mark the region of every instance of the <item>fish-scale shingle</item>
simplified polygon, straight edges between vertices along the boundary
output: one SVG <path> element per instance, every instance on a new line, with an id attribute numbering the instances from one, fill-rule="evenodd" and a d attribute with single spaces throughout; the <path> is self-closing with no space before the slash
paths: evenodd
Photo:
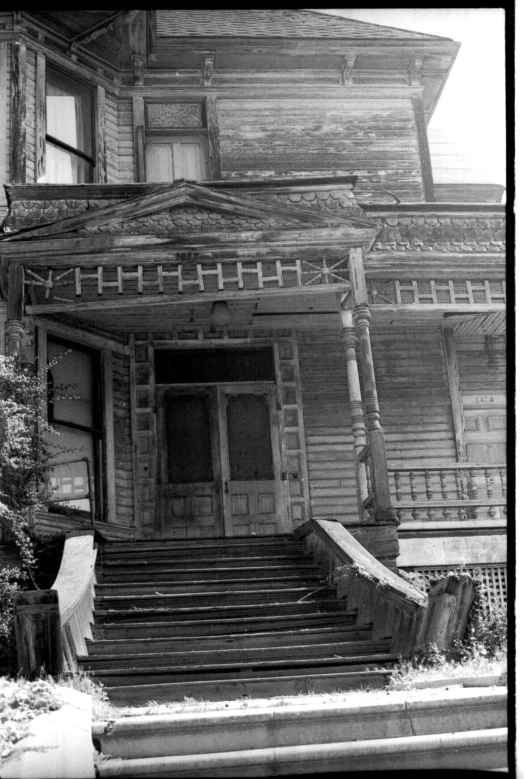
<path id="1" fill-rule="evenodd" d="M 221 10 L 171 10 L 157 10 L 156 24 L 158 37 L 263 37 L 369 39 L 433 39 L 448 40 L 431 35 L 334 16 L 304 10 L 256 9 Z"/>

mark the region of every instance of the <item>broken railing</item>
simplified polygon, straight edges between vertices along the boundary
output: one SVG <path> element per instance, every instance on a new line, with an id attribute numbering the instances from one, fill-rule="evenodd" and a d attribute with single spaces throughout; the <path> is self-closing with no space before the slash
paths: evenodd
<path id="1" fill-rule="evenodd" d="M 21 592 L 14 597 L 15 621 L 18 667 L 19 672 L 30 677 L 38 676 L 43 669 L 46 673 L 56 674 L 62 671 L 75 672 L 77 668 L 77 656 L 87 654 L 86 639 L 92 639 L 91 626 L 93 622 L 96 549 L 93 531 L 67 534 L 59 573 L 51 589 Z"/>
<path id="2" fill-rule="evenodd" d="M 295 537 L 304 540 L 315 561 L 321 565 L 324 575 L 336 584 L 338 598 L 345 601 L 346 611 L 355 615 L 355 625 L 371 625 L 372 640 L 391 638 L 390 653 L 397 656 L 408 657 L 418 648 L 433 642 L 442 650 L 450 649 L 454 641 L 463 639 L 466 628 L 468 615 L 474 593 L 474 586 L 468 577 L 452 574 L 440 581 L 430 589 L 429 596 L 385 566 L 364 548 L 338 520 L 325 519 L 306 522 L 295 531 Z"/>
<path id="3" fill-rule="evenodd" d="M 506 465 L 456 463 L 443 466 L 430 466 L 416 467 L 406 466 L 390 468 L 389 472 L 393 498 L 392 503 L 396 516 L 400 523 L 404 521 L 488 519 L 505 519 L 507 510 Z"/>

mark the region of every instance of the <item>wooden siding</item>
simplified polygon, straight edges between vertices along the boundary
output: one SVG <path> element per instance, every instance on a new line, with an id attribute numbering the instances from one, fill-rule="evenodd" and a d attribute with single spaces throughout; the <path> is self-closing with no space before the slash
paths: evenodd
<path id="1" fill-rule="evenodd" d="M 381 411 L 381 420 L 385 433 L 388 463 L 400 463 L 435 464 L 457 462 L 449 394 L 440 329 L 436 326 L 417 330 L 376 328 L 372 325 L 371 338 L 378 394 Z"/>
<path id="2" fill-rule="evenodd" d="M 118 108 L 116 98 L 106 92 L 105 97 L 105 121 L 107 172 L 107 183 L 120 183 L 119 162 L 119 138 L 118 115 Z"/>
<path id="3" fill-rule="evenodd" d="M 33 50 L 27 49 L 26 80 L 27 121 L 26 126 L 26 183 L 36 183 L 35 152 L 35 125 L 36 103 L 36 54 Z"/>
<path id="4" fill-rule="evenodd" d="M 411 330 L 371 328 L 371 338 L 382 424 L 384 429 L 389 463 L 413 462 L 432 464 L 455 462 L 456 458 L 450 403 L 439 327 L 415 332 Z M 334 515 L 346 524 L 358 523 L 358 516 L 354 457 L 345 358 L 339 333 L 335 330 L 316 333 L 302 332 L 299 337 L 300 371 L 302 386 L 306 445 L 312 518 Z"/>
<path id="5" fill-rule="evenodd" d="M 307 100 L 247 100 L 219 99 L 218 104 L 222 173 L 225 178 L 240 175 L 278 175 L 305 172 L 322 174 L 344 171 L 359 175 L 359 191 L 382 189 L 391 190 L 403 199 L 423 200 L 423 188 L 416 125 L 411 101 L 407 99 L 389 100 L 370 99 L 365 101 Z"/>
<path id="6" fill-rule="evenodd" d="M 133 497 L 133 475 L 130 401 L 129 358 L 113 353 L 113 398 L 114 420 L 115 464 L 116 507 L 116 524 L 129 526 L 134 524 Z"/>
<path id="7" fill-rule="evenodd" d="M 459 368 L 459 376 L 461 392 L 465 394 L 490 393 L 495 394 L 506 394 L 506 356 L 505 339 L 501 337 L 491 338 L 487 336 L 481 335 L 479 336 L 459 336 L 455 338 L 455 342 Z"/>
<path id="8" fill-rule="evenodd" d="M 132 99 L 122 99 L 118 101 L 118 159 L 120 183 L 131 183 L 136 180 L 135 175 L 134 147 L 132 109 Z"/>
<path id="9" fill-rule="evenodd" d="M 333 516 L 347 523 L 359 523 L 353 445 L 345 358 L 339 330 L 316 333 L 301 332 L 298 336 L 307 461 L 310 492 L 311 517 L 317 519 L 328 516 Z"/>

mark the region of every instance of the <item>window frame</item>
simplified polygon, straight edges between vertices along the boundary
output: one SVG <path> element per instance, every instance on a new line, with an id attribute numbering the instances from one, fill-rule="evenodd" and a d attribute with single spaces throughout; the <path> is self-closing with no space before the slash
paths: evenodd
<path id="1" fill-rule="evenodd" d="M 46 355 L 47 375 L 52 372 L 49 366 L 49 342 L 56 344 L 67 349 L 83 352 L 90 357 L 93 389 L 92 401 L 93 425 L 84 425 L 54 417 L 53 403 L 50 397 L 50 385 L 49 378 L 47 378 L 48 395 L 47 402 L 47 423 L 52 427 L 59 426 L 91 435 L 93 448 L 93 472 L 92 476 L 94 484 L 92 500 L 92 513 L 96 521 L 102 521 L 104 513 L 103 509 L 107 502 L 106 475 L 106 461 L 104 444 L 105 440 L 105 433 L 103 423 L 103 411 L 104 407 L 102 353 L 96 349 L 66 339 L 59 336 L 47 334 L 46 339 Z"/>
<path id="2" fill-rule="evenodd" d="M 89 163 L 89 181 L 83 182 L 87 184 L 94 183 L 96 178 L 96 162 L 97 158 L 96 147 L 96 113 L 97 109 L 96 90 L 93 84 L 68 72 L 62 68 L 46 61 L 43 83 L 43 93 L 42 98 L 44 106 L 44 122 L 43 133 L 44 153 L 47 157 L 45 145 L 49 144 L 66 152 L 71 155 Z M 91 98 L 89 121 L 91 132 L 91 156 L 82 150 L 72 146 L 47 132 L 47 95 L 48 79 L 50 71 L 58 76 L 66 79 L 82 88 L 89 90 Z M 68 185 L 64 182 L 48 180 L 48 172 L 46 163 L 45 180 L 37 183 Z"/>

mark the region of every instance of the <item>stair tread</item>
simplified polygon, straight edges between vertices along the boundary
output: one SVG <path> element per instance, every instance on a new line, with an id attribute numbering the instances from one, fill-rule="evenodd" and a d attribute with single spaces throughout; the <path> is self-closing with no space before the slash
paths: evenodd
<path id="1" fill-rule="evenodd" d="M 283 588 L 280 590 L 259 588 L 254 594 L 252 590 L 232 589 L 231 594 L 239 597 L 243 595 L 254 597 L 266 594 L 273 596 L 286 594 L 291 596 L 295 594 L 303 595 L 316 593 L 319 588 L 308 586 L 305 587 Z M 171 600 L 192 598 L 212 598 L 213 596 L 222 597 L 226 594 L 222 591 L 204 590 L 202 592 L 190 593 L 160 593 L 156 596 Z M 138 602 L 154 597 L 156 593 L 152 595 L 148 594 L 139 595 L 135 594 L 127 595 L 104 595 L 95 597 L 95 603 L 105 603 L 114 600 L 120 600 L 126 602 Z"/>

